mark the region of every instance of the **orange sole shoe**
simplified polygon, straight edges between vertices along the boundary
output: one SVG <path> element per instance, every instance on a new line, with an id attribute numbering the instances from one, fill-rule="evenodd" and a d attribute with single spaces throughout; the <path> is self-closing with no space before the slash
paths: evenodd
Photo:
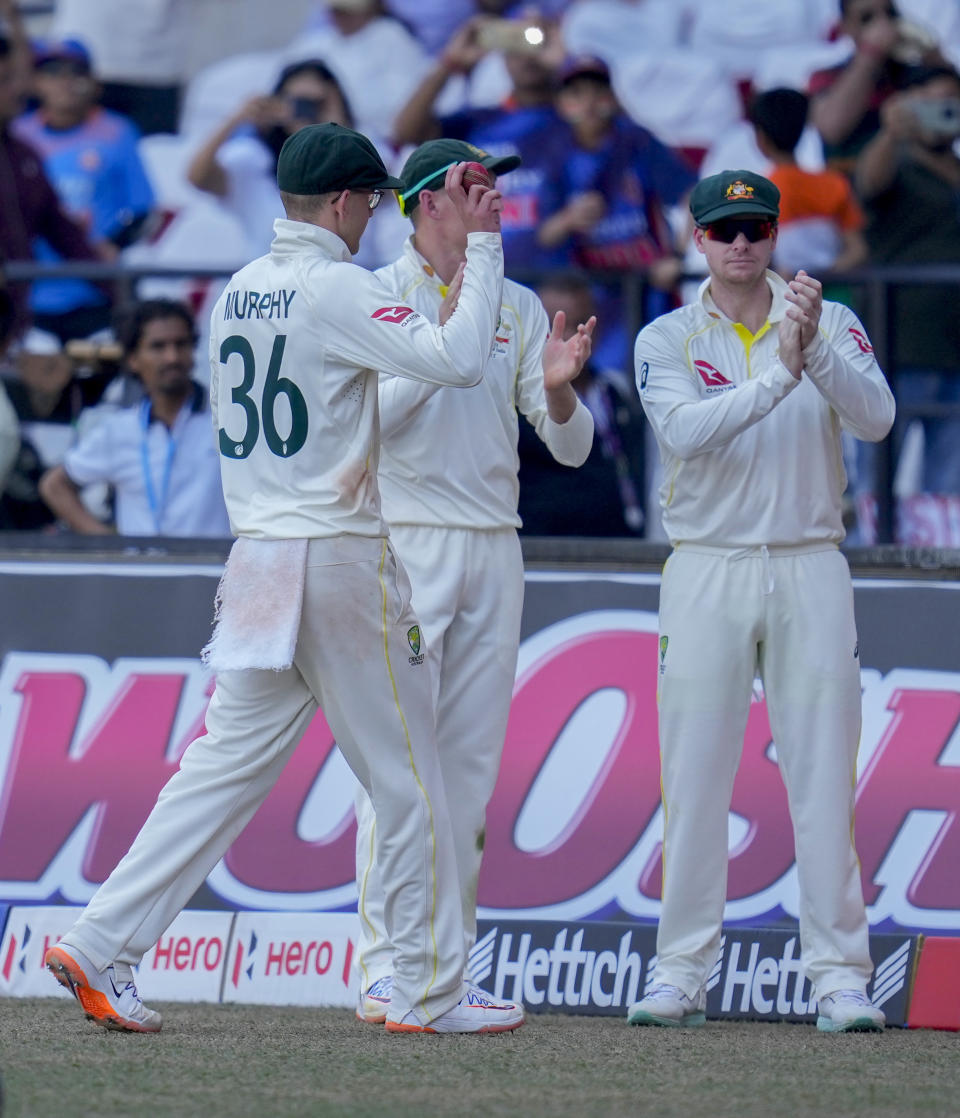
<path id="1" fill-rule="evenodd" d="M 155 1031 L 125 1018 L 117 1012 L 103 993 L 91 986 L 85 973 L 72 957 L 59 947 L 55 946 L 48 950 L 44 958 L 44 964 L 60 984 L 69 990 L 80 1003 L 88 1019 L 105 1028 L 122 1031 L 147 1032 Z"/>

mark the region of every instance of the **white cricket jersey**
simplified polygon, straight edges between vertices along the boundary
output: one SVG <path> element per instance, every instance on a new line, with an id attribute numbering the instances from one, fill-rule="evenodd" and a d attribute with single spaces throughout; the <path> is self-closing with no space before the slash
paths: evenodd
<path id="1" fill-rule="evenodd" d="M 499 234 L 470 233 L 463 289 L 457 310 L 442 328 L 427 320 L 371 273 L 350 263 L 348 247 L 337 235 L 311 224 L 278 219 L 270 252 L 234 274 L 213 310 L 210 335 L 211 397 L 227 507 L 234 534 L 259 538 L 325 537 L 348 533 L 369 536 L 386 536 L 377 486 L 378 442 L 377 369 L 435 384 L 470 387 L 481 378 L 497 320 L 503 279 L 503 258 Z"/>
<path id="2" fill-rule="evenodd" d="M 825 300 L 817 338 L 804 352 L 804 371 L 798 382 L 778 358 L 778 326 L 787 309 L 785 281 L 769 270 L 766 278 L 774 297 L 767 321 L 756 335 L 730 320 L 716 306 L 709 293 L 710 279 L 702 284 L 695 302 L 658 318 L 639 332 L 635 346 L 635 370 L 641 401 L 657 438 L 664 474 L 660 492 L 664 526 L 671 541 L 726 546 L 791 545 L 842 540 L 841 497 L 846 484 L 840 441 L 841 426 L 863 441 L 878 441 L 888 433 L 894 420 L 895 402 L 861 323 L 846 306 Z"/>
<path id="3" fill-rule="evenodd" d="M 542 350 L 550 329 L 547 314 L 533 290 L 506 279 L 494 341 L 484 365 L 483 381 L 462 392 L 406 382 L 386 369 L 379 382 L 382 439 L 379 475 L 384 514 L 389 523 L 487 529 L 518 526 L 518 411 L 527 416 L 557 461 L 578 467 L 590 453 L 594 423 L 588 409 L 579 400 L 573 416 L 562 425 L 549 418 L 543 385 Z M 431 267 L 408 239 L 402 257 L 375 274 L 407 303 L 435 322 L 446 290 Z"/>

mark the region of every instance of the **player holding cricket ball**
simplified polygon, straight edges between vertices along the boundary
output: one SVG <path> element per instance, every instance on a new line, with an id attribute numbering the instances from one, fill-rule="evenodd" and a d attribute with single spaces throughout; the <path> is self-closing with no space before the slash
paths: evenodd
<path id="1" fill-rule="evenodd" d="M 590 355 L 593 318 L 564 342 L 562 314 L 550 325 L 544 306 L 530 289 L 506 279 L 495 339 L 484 363 L 484 382 L 465 392 L 449 392 L 381 373 L 379 395 L 382 446 L 379 474 L 382 504 L 394 544 L 411 578 L 413 604 L 422 625 L 436 691 L 438 749 L 452 822 L 467 951 L 475 941 L 477 884 L 482 854 L 486 806 L 495 784 L 514 684 L 524 583 L 518 528 L 518 414 L 526 415 L 557 461 L 574 467 L 586 460 L 592 445 L 593 419 L 570 385 Z M 444 322 L 457 302 L 466 240 L 445 177 L 449 166 L 466 160 L 462 181 L 473 197 L 520 163 L 517 155 L 495 156 L 459 140 L 441 139 L 424 143 L 410 155 L 402 171 L 401 202 L 415 229 L 400 258 L 376 275 L 430 321 Z M 394 951 L 383 920 L 384 869 L 373 848 L 380 822 L 365 795 L 358 799 L 358 874 L 360 933 L 355 957 L 359 973 L 358 1016 L 374 1024 L 390 1010 Z"/>

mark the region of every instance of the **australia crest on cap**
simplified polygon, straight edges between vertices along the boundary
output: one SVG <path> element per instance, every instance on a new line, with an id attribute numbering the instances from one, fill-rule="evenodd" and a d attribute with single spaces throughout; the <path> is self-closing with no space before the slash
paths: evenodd
<path id="1" fill-rule="evenodd" d="M 738 179 L 728 185 L 725 192 L 725 196 L 727 200 L 732 201 L 751 200 L 754 195 L 754 188 Z"/>

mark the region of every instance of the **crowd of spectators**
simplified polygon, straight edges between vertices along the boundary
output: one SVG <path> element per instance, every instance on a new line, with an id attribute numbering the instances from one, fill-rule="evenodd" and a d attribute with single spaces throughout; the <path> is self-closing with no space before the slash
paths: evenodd
<path id="1" fill-rule="evenodd" d="M 30 260 L 229 270 L 266 251 L 281 207 L 274 177 L 279 148 L 288 135 L 307 124 L 331 119 L 368 133 L 391 168 L 399 169 L 413 145 L 441 135 L 463 139 L 497 155 L 518 154 L 522 165 L 505 178 L 504 241 L 508 274 L 536 285 L 547 307 L 596 308 L 600 322 L 593 363 L 576 387 L 594 414 L 598 436 L 591 468 L 574 475 L 538 460 L 536 442 L 521 436 L 521 511 L 529 532 L 658 536 L 648 495 L 656 470 L 632 388 L 631 343 L 637 327 L 695 293 L 702 264 L 693 247 L 686 198 L 699 177 L 733 166 L 766 173 L 781 190 L 781 219 L 774 265 L 784 276 L 806 267 L 863 313 L 864 267 L 960 264 L 960 77 L 960 8 L 929 0 L 547 0 L 535 6 L 495 0 L 315 0 L 303 30 L 284 46 L 220 58 L 192 76 L 182 70 L 192 6 L 183 0 L 56 0 L 42 36 L 27 35 L 15 0 L 0 0 L 0 267 Z M 228 534 L 226 520 L 208 504 L 195 524 L 175 513 L 178 487 L 217 465 L 188 440 L 213 440 L 198 421 L 205 409 L 205 320 L 219 287 L 209 279 L 148 279 L 120 288 L 103 267 L 88 280 L 67 274 L 26 282 L 4 275 L 2 292 L 5 329 L 0 386 L 0 527 L 147 534 Z M 960 337 L 953 307 L 958 283 L 894 286 L 881 354 L 902 408 L 894 436 L 899 496 L 937 502 L 946 510 L 960 503 Z M 879 474 L 876 459 L 852 440 L 848 446 L 853 540 L 871 542 Z M 358 263 L 374 268 L 396 258 L 409 229 L 392 198 L 380 208 Z M 147 333 L 172 331 L 157 372 L 128 332 L 145 313 Z M 959 543 L 944 530 L 921 542 Z"/>

